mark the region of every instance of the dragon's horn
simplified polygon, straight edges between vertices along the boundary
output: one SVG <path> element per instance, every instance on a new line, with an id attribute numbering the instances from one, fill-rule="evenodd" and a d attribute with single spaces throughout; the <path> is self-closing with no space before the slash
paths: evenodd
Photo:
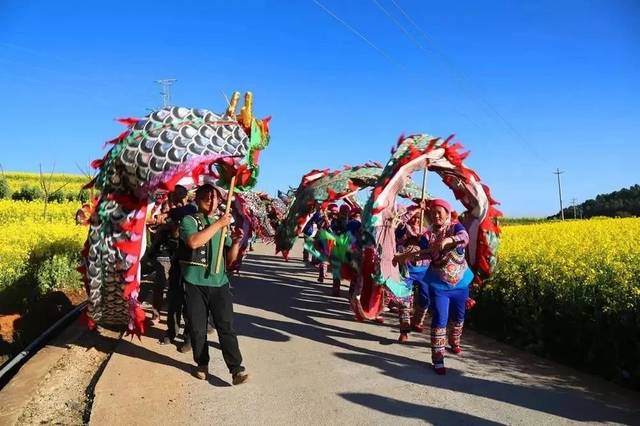
<path id="1" fill-rule="evenodd" d="M 226 114 L 228 116 L 235 116 L 236 111 L 240 96 L 240 93 L 236 91 L 232 95 L 232 97 L 227 109 Z"/>
<path id="2" fill-rule="evenodd" d="M 249 128 L 251 126 L 252 116 L 252 107 L 253 97 L 252 92 L 245 92 L 244 105 L 241 109 L 240 114 L 240 122 L 245 128 Z"/>

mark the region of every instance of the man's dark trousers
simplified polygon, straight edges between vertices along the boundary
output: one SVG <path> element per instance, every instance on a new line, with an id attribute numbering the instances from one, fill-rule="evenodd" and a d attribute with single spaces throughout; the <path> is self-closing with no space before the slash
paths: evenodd
<path id="1" fill-rule="evenodd" d="M 242 366 L 242 358 L 239 348 L 237 336 L 232 326 L 233 311 L 232 295 L 228 284 L 219 287 L 199 286 L 185 283 L 186 299 L 194 361 L 199 366 L 206 366 L 209 362 L 209 357 L 207 339 L 207 326 L 209 313 L 212 316 L 219 340 L 224 360 L 231 374 L 235 374 L 245 370 Z"/>
<path id="2" fill-rule="evenodd" d="M 176 337 L 180 327 L 181 319 L 185 321 L 184 330 L 185 342 L 190 340 L 189 333 L 188 320 L 186 317 L 185 297 L 179 262 L 176 260 L 172 260 L 169 275 L 169 288 L 167 294 L 168 305 L 167 322 L 167 336 L 172 340 Z"/>

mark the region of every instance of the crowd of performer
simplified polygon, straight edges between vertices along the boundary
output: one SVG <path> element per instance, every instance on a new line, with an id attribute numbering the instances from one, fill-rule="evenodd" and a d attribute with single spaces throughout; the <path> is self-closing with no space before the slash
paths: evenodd
<path id="1" fill-rule="evenodd" d="M 423 323 L 428 312 L 431 316 L 431 340 L 432 364 L 435 372 L 442 375 L 446 373 L 444 362 L 447 342 L 451 353 L 458 354 L 462 352 L 460 344 L 470 284 L 474 277 L 466 262 L 465 249 L 470 239 L 463 225 L 457 221 L 455 213 L 447 200 L 437 199 L 398 209 L 401 213 L 391 226 L 395 226 L 396 252 L 393 261 L 401 270 L 408 286 L 413 288 L 412 295 L 399 297 L 384 289 L 384 310 L 397 312 L 400 325 L 398 343 L 408 343 L 410 332 L 424 333 Z M 303 255 L 304 264 L 318 269 L 318 282 L 324 282 L 328 267 L 331 271 L 333 281 L 332 296 L 340 296 L 340 285 L 345 271 L 349 282 L 349 300 L 358 297 L 362 287 L 362 274 L 358 267 L 360 259 L 353 259 L 359 252 L 355 246 L 344 259 L 339 259 L 323 251 L 322 232 L 328 232 L 334 237 L 347 236 L 354 246 L 360 240 L 362 225 L 360 221 L 361 210 L 346 203 L 340 206 L 333 204 L 318 208 L 304 228 L 303 233 L 307 242 Z M 315 260 L 311 258 L 310 240 L 320 254 Z M 378 315 L 374 321 L 384 322 L 382 315 Z"/>
<path id="2" fill-rule="evenodd" d="M 174 191 L 159 199 L 148 219 L 149 242 L 144 259 L 146 270 L 154 275 L 151 292 L 152 322 L 158 321 L 163 301 L 163 291 L 167 288 L 167 330 L 161 344 L 177 344 L 181 352 L 192 352 L 196 364 L 195 377 L 206 379 L 209 359 L 206 330 L 213 327 L 217 330 L 224 358 L 236 384 L 244 382 L 248 376 L 244 369 L 236 335 L 232 326 L 233 309 L 227 272 L 230 265 L 237 264 L 240 242 L 245 241 L 243 227 L 232 225 L 232 214 L 223 214 L 218 207 L 222 194 L 216 187 L 207 184 L 199 187 L 190 195 L 186 188 L 178 185 Z M 396 253 L 392 262 L 400 268 L 408 287 L 413 289 L 410 295 L 399 297 L 389 290 L 384 291 L 384 311 L 397 312 L 399 323 L 398 343 L 407 343 L 411 332 L 423 333 L 426 315 L 431 315 L 431 341 L 432 365 L 437 374 L 446 374 L 444 362 L 447 343 L 452 354 L 461 354 L 460 340 L 464 323 L 466 304 L 473 275 L 465 260 L 465 250 L 469 237 L 463 225 L 458 222 L 451 206 L 444 200 L 432 200 L 407 207 L 398 207 L 399 212 L 392 225 L 395 229 Z M 330 272 L 332 281 L 331 296 L 340 297 L 342 279 L 349 281 L 348 299 L 354 301 L 362 292 L 361 254 L 357 247 L 362 238 L 361 208 L 356 203 L 342 201 L 340 205 L 333 203 L 326 205 L 319 204 L 303 229 L 302 236 L 306 241 L 302 259 L 308 267 L 317 269 L 317 282 L 323 283 Z M 222 268 L 216 272 L 218 251 L 223 229 L 230 229 L 224 243 Z M 183 324 L 182 345 L 176 342 Z M 384 322 L 381 310 L 375 321 Z"/>

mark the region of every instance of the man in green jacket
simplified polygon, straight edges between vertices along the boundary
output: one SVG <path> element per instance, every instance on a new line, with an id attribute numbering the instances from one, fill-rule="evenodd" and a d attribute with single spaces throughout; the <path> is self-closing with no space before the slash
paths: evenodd
<path id="1" fill-rule="evenodd" d="M 231 223 L 231 214 L 216 216 L 219 199 L 217 189 L 209 184 L 205 184 L 196 189 L 195 200 L 199 212 L 184 217 L 180 225 L 180 236 L 184 243 L 185 249 L 181 257 L 181 269 L 185 290 L 187 310 L 190 326 L 191 343 L 195 362 L 197 366 L 194 375 L 199 379 L 207 379 L 209 359 L 207 339 L 207 326 L 209 313 L 212 316 L 225 362 L 232 376 L 233 385 L 244 383 L 249 377 L 242 365 L 242 358 L 239 348 L 237 336 L 232 325 L 233 309 L 232 296 L 226 271 L 226 265 L 234 262 L 238 254 L 240 241 L 242 237 L 241 231 L 236 230 L 232 238 L 227 237 L 225 243 L 227 250 L 226 261 L 222 260 L 220 271 L 216 273 L 218 249 L 223 229 Z"/>

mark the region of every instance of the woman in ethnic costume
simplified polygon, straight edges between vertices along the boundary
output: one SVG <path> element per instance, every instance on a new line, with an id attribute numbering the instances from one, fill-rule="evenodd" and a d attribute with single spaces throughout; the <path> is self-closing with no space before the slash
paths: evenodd
<path id="1" fill-rule="evenodd" d="M 430 201 L 430 214 L 431 222 L 429 230 L 421 237 L 420 244 L 421 249 L 418 253 L 398 255 L 396 261 L 430 259 L 429 268 L 419 283 L 419 303 L 430 303 L 432 309 L 431 344 L 433 367 L 437 374 L 444 375 L 446 371 L 444 363 L 445 347 L 447 340 L 447 324 L 449 323 L 448 341 L 454 354 L 461 353 L 460 343 L 469 291 L 469 285 L 473 279 L 473 272 L 469 269 L 465 257 L 465 249 L 469 241 L 469 236 L 463 225 L 451 220 L 452 207 L 445 200 L 438 199 Z"/>
<path id="2" fill-rule="evenodd" d="M 390 307 L 397 307 L 400 326 L 399 344 L 408 342 L 408 336 L 411 330 L 420 333 L 424 331 L 422 324 L 426 315 L 428 307 L 428 301 L 422 305 L 413 295 L 402 298 L 394 296 L 390 291 L 387 291 Z M 407 210 L 404 223 L 401 223 L 396 230 L 396 240 L 397 252 L 402 253 L 414 253 L 419 251 L 419 244 L 421 236 L 420 230 L 421 226 L 420 222 L 421 216 L 423 210 L 418 206 L 410 206 Z M 424 260 L 410 261 L 408 260 L 399 267 L 405 270 L 407 284 L 411 286 L 419 281 L 427 270 L 429 260 Z"/>
<path id="3" fill-rule="evenodd" d="M 332 222 L 337 216 L 338 212 L 338 208 L 337 204 L 332 203 L 327 206 L 327 208 L 322 211 L 322 215 L 320 219 L 317 224 L 318 230 L 324 229 L 330 231 Z M 323 283 L 326 275 L 327 269 L 327 263 L 321 261 L 318 266 L 318 277 L 317 281 L 320 283 Z"/>

